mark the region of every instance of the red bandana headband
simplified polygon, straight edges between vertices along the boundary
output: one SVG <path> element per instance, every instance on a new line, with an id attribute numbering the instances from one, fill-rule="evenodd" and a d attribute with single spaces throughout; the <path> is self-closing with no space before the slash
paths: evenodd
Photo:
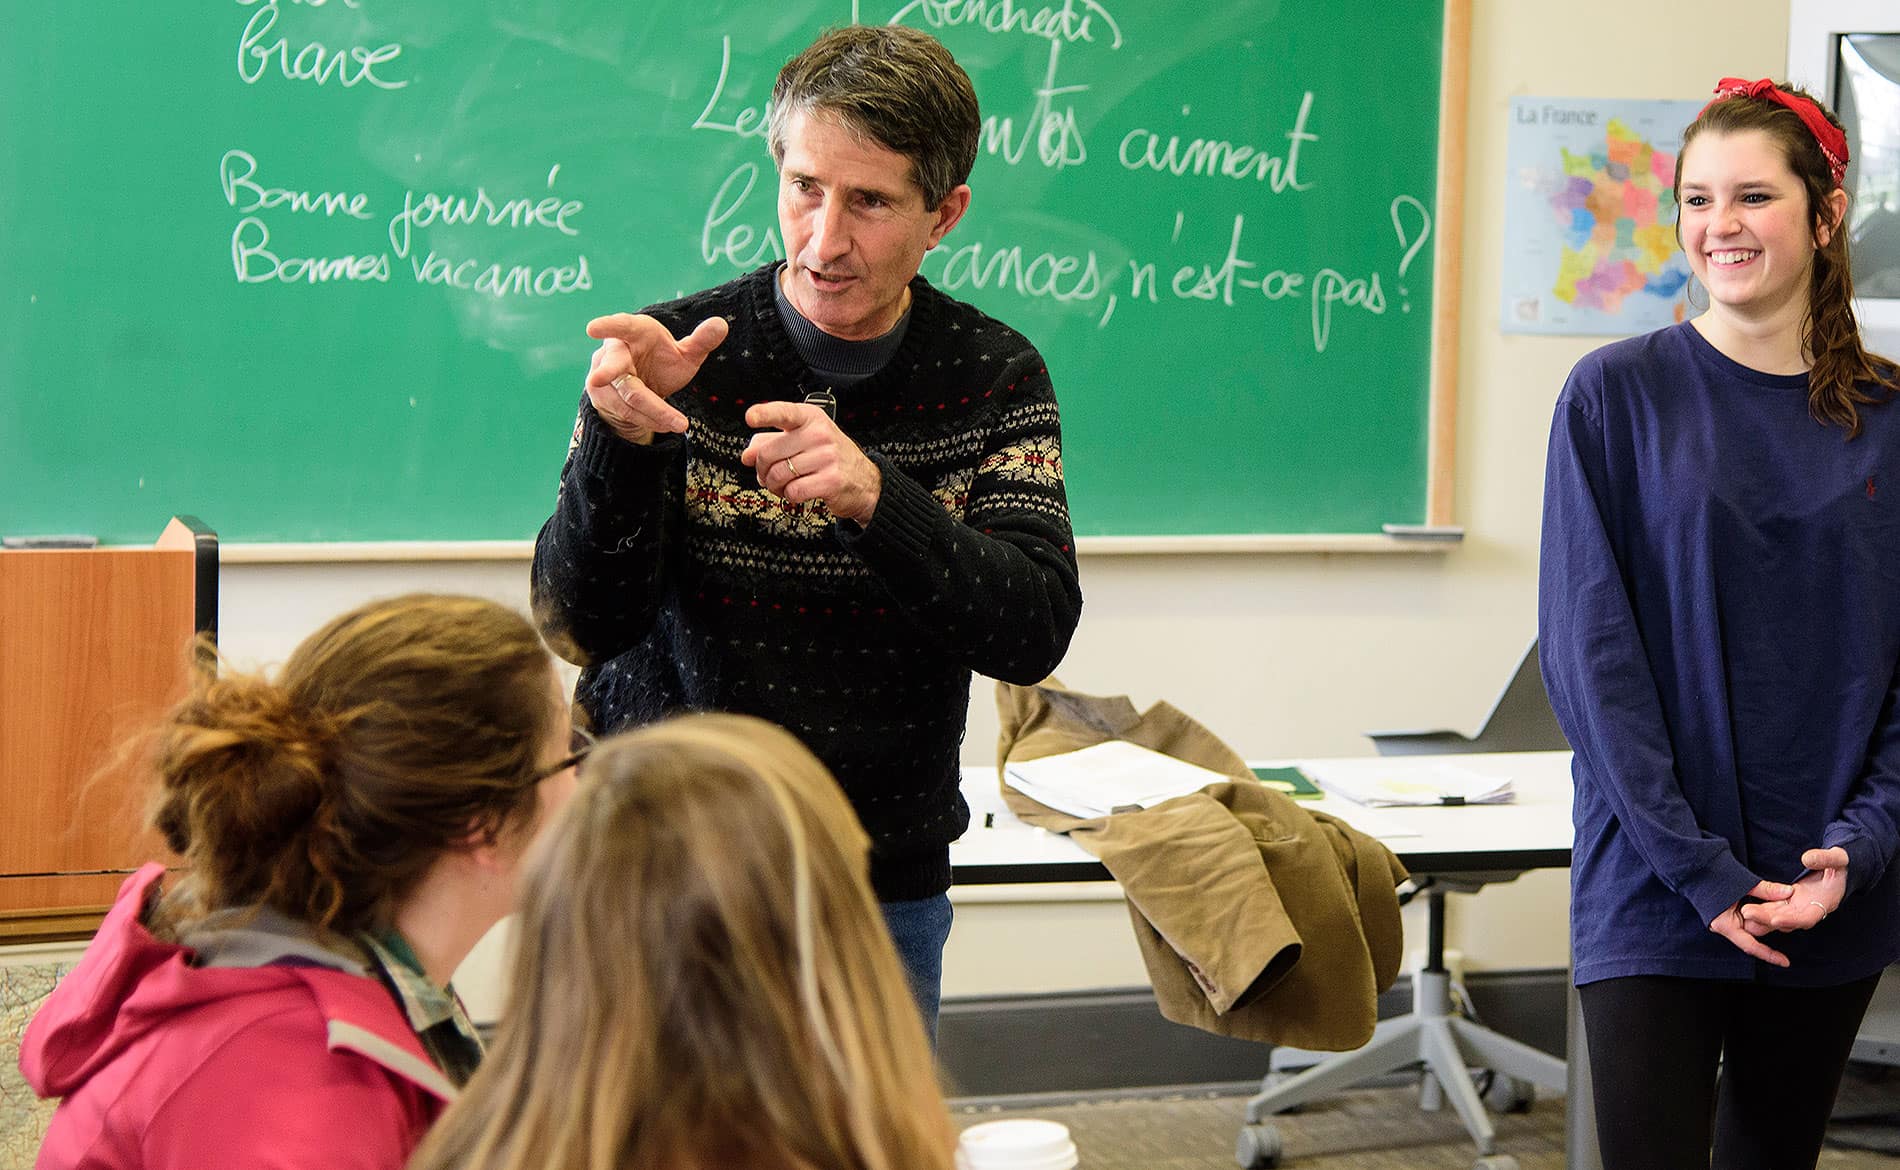
<path id="1" fill-rule="evenodd" d="M 1713 100 L 1703 107 L 1703 112 L 1719 101 L 1736 97 L 1747 97 L 1779 104 L 1796 114 L 1814 137 L 1828 162 L 1834 186 L 1841 186 L 1849 157 L 1848 145 L 1844 132 L 1832 123 L 1812 99 L 1780 89 L 1770 78 L 1751 82 L 1737 78 L 1723 78 L 1715 88 Z"/>

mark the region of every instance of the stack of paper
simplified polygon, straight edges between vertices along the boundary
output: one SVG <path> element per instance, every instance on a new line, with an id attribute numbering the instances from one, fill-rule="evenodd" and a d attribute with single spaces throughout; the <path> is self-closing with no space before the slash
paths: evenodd
<path id="1" fill-rule="evenodd" d="M 1084 819 L 1106 815 L 1115 809 L 1130 806 L 1148 807 L 1232 778 L 1125 741 L 1112 740 L 1077 751 L 1006 765 L 1004 776 L 1007 784 L 1047 807 Z"/>
<path id="2" fill-rule="evenodd" d="M 1453 805 L 1512 802 L 1515 792 L 1509 778 L 1482 774 L 1452 764 L 1437 764 L 1420 768 L 1415 761 L 1391 772 L 1367 770 L 1340 774 L 1322 773 L 1316 778 L 1322 787 L 1363 805 L 1380 806 Z"/>

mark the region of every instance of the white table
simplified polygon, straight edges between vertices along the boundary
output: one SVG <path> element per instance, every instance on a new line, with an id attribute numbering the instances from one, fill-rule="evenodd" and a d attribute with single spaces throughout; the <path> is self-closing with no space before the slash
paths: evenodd
<path id="1" fill-rule="evenodd" d="M 1516 799 L 1505 804 L 1370 809 L 1332 795 L 1302 805 L 1332 814 L 1383 840 L 1412 872 L 1471 888 L 1490 880 L 1504 880 L 1531 869 L 1568 867 L 1572 842 L 1570 752 L 1537 752 L 1294 760 L 1311 776 L 1390 775 L 1451 765 L 1476 773 L 1511 778 Z M 1446 1038 L 1469 1026 L 1450 1009 L 1448 977 L 1442 967 L 1443 889 L 1428 890 L 1432 912 L 1427 967 L 1414 976 L 1415 1012 L 1403 1019 L 1383 1022 L 1372 1044 L 1264 1092 L 1249 1105 L 1249 1124 L 1241 1135 L 1241 1163 L 1264 1166 L 1258 1146 L 1249 1160 L 1250 1143 L 1278 1140 L 1263 1123 L 1266 1115 L 1365 1077 L 1423 1028 L 1422 1059 L 1447 1068 L 1439 1080 L 1485 1156 L 1477 1165 L 1503 1170 L 1515 1160 L 1491 1156 L 1492 1131 L 1468 1079 L 1448 1072 L 1465 1067 L 1458 1043 Z M 1023 824 L 1003 804 L 994 768 L 965 768 L 962 788 L 972 810 L 972 828 L 950 848 L 953 869 L 958 885 L 1112 880 L 1106 869 L 1071 839 Z M 1562 1063 L 1506 1039 L 1459 1035 L 1465 1049 L 1502 1064 L 1519 1063 L 1510 1071 L 1547 1084 L 1565 1081 Z M 1571 1166 L 1597 1165 L 1588 1090 L 1573 1070 L 1566 1102 Z M 1581 1029 L 1569 1028 L 1574 1047 Z"/>
<path id="2" fill-rule="evenodd" d="M 1517 792 L 1510 804 L 1369 809 L 1334 796 L 1300 803 L 1363 827 L 1383 840 L 1415 872 L 1452 876 L 1464 873 L 1568 867 L 1572 839 L 1569 752 L 1484 754 L 1291 760 L 1314 777 L 1389 774 L 1450 764 L 1478 774 L 1510 777 Z M 962 788 L 972 810 L 972 829 L 950 847 L 957 884 L 1014 884 L 1026 882 L 1109 880 L 1106 868 L 1068 838 L 1023 824 L 1004 806 L 994 768 L 965 768 Z M 1382 836 L 1387 826 L 1400 831 Z"/>

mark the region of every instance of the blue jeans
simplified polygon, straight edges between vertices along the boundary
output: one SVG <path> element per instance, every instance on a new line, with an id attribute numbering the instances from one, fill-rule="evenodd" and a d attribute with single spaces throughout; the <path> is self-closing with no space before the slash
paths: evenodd
<path id="1" fill-rule="evenodd" d="M 938 1013 L 940 1004 L 943 950 L 951 929 L 954 913 L 947 893 L 923 899 L 879 903 L 895 948 L 904 967 L 933 1045 L 936 1039 Z"/>

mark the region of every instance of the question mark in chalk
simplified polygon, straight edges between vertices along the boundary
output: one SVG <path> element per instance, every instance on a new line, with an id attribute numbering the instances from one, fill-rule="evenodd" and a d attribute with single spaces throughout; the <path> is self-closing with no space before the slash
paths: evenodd
<path id="1" fill-rule="evenodd" d="M 1405 250 L 1398 265 L 1398 274 L 1401 279 L 1405 277 L 1410 265 L 1431 234 L 1431 214 L 1421 201 L 1411 195 L 1400 195 L 1392 200 L 1390 207 L 1390 217 L 1400 245 Z M 1400 212 L 1403 207 L 1409 207 L 1417 213 L 1419 230 L 1416 238 L 1409 238 L 1405 222 Z M 1406 290 L 1402 284 L 1398 290 L 1402 296 L 1406 294 Z M 1402 311 L 1409 312 L 1409 303 L 1402 306 Z"/>

